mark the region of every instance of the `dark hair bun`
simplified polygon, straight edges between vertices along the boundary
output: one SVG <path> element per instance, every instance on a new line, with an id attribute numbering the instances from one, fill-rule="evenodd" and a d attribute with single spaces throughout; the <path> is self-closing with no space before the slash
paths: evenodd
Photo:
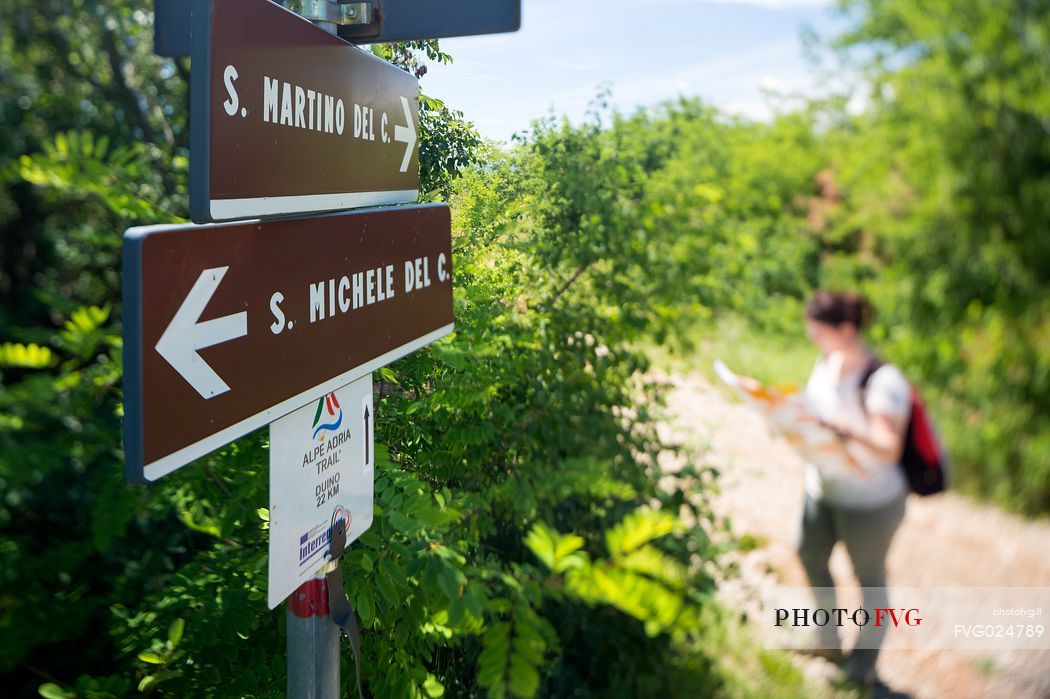
<path id="1" fill-rule="evenodd" d="M 874 311 L 869 301 L 861 294 L 854 292 L 829 291 L 821 289 L 814 292 L 806 307 L 806 314 L 808 318 L 828 325 L 837 326 L 847 323 L 854 325 L 858 330 L 868 325 L 874 319 Z"/>

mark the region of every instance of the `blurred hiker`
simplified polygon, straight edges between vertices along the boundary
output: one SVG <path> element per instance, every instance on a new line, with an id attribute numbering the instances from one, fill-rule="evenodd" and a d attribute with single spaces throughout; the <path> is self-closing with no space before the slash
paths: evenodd
<path id="1" fill-rule="evenodd" d="M 836 542 L 843 540 L 860 586 L 868 589 L 862 604 L 867 610 L 887 606 L 885 562 L 890 543 L 903 518 L 908 485 L 900 463 L 910 408 L 909 385 L 900 371 L 890 364 L 878 365 L 860 333 L 872 315 L 869 303 L 859 294 L 819 290 L 808 302 L 805 315 L 808 335 L 821 352 L 804 391 L 805 405 L 814 418 L 835 432 L 852 459 L 853 468 L 807 467 L 804 506 L 798 552 L 812 587 L 818 588 L 818 607 L 829 609 L 836 607 L 828 559 Z M 871 624 L 862 627 L 853 651 L 844 661 L 846 680 L 870 687 L 876 680 L 875 665 L 884 630 Z M 837 661 L 844 659 L 835 625 L 822 626 L 821 655 Z"/>

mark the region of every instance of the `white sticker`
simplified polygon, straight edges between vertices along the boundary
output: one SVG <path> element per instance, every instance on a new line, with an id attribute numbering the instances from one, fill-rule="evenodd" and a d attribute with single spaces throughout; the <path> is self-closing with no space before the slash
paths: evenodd
<path id="1" fill-rule="evenodd" d="M 373 520 L 373 495 L 374 451 L 371 373 L 270 424 L 270 528 L 268 604 L 272 610 L 300 585 L 315 576 L 327 561 L 332 527 L 340 518 L 346 522 L 348 545 L 367 531 Z"/>

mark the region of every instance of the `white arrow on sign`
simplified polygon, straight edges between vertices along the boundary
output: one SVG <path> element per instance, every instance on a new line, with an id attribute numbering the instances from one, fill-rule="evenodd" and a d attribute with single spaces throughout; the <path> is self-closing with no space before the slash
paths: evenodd
<path id="1" fill-rule="evenodd" d="M 229 268 L 229 266 L 204 270 L 199 277 L 155 346 L 158 352 L 203 398 L 208 399 L 231 389 L 200 356 L 196 351 L 247 335 L 247 312 L 245 311 L 202 322 L 197 322 Z"/>
<path id="2" fill-rule="evenodd" d="M 406 172 L 417 138 L 407 98 L 403 96 L 400 97 L 405 117 L 407 122 L 407 126 L 395 125 L 394 130 L 394 140 L 406 143 L 406 150 L 400 168 L 400 172 Z"/>

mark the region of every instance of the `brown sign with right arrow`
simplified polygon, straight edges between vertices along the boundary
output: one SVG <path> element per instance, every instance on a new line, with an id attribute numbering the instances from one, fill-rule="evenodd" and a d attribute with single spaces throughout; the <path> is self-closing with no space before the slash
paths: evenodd
<path id="1" fill-rule="evenodd" d="M 193 221 L 208 222 L 411 202 L 418 200 L 418 81 L 412 75 L 328 33 L 270 0 L 197 0 L 194 5 L 191 103 L 190 206 Z"/>
<path id="2" fill-rule="evenodd" d="M 156 226 L 128 230 L 124 243 L 125 407 L 126 475 L 132 481 L 153 480 L 222 445 L 453 331 L 450 216 L 447 205 L 436 204 L 371 210 L 292 220 L 197 226 Z"/>

